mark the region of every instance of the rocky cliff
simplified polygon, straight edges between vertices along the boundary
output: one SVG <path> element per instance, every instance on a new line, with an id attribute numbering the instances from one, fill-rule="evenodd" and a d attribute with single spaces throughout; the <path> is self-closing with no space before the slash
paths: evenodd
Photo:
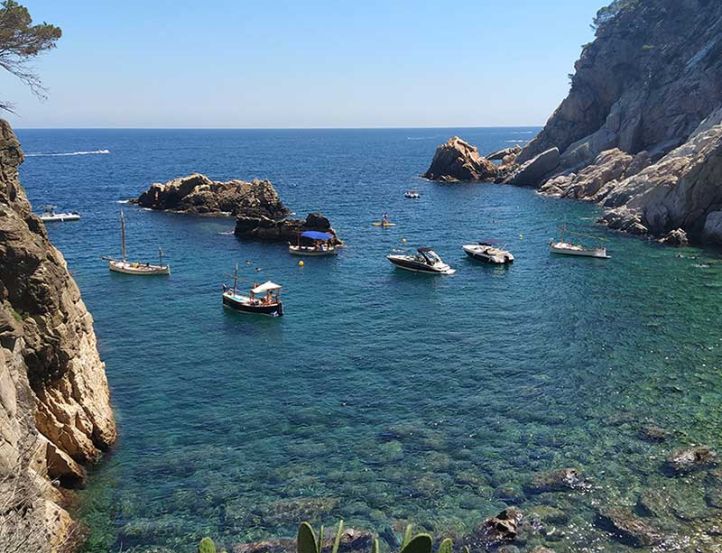
<path id="1" fill-rule="evenodd" d="M 115 441 L 116 433 L 104 367 L 97 350 L 92 318 L 84 304 L 62 256 L 50 243 L 43 223 L 33 214 L 18 179 L 18 168 L 24 159 L 17 140 L 7 122 L 0 122 L 0 551 L 62 551 L 77 537 L 76 530 L 64 508 L 64 489 L 82 486 L 86 475 L 83 465 L 94 461 Z"/>
<path id="2" fill-rule="evenodd" d="M 427 179 L 445 182 L 465 182 L 494 180 L 497 175 L 497 166 L 491 161 L 480 155 L 477 148 L 466 142 L 457 136 L 453 136 L 445 143 L 438 146 L 430 166 L 422 176 Z"/>
<path id="3" fill-rule="evenodd" d="M 570 92 L 535 139 L 522 151 L 517 160 L 524 167 L 534 166 L 540 155 L 550 158 L 549 151 L 556 149 L 560 153 L 555 167 L 535 172 L 528 178 L 516 178 L 514 183 L 542 187 L 555 194 L 600 201 L 617 212 L 606 219 L 612 226 L 645 234 L 662 235 L 679 228 L 695 240 L 722 243 L 722 235 L 719 231 L 722 209 L 719 181 L 715 181 L 720 161 L 716 145 L 722 133 L 720 110 L 722 103 L 722 3 L 714 0 L 618 0 L 600 11 L 595 19 L 596 39 L 585 47 L 576 65 Z M 616 167 L 596 170 L 589 167 L 607 164 L 616 156 Z"/>

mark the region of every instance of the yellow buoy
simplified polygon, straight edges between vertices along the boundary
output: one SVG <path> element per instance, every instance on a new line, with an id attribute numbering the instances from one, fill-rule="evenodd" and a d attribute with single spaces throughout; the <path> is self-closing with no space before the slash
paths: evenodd
<path id="1" fill-rule="evenodd" d="M 298 265 L 299 267 L 303 267 L 304 266 L 304 262 L 303 260 L 299 260 Z"/>

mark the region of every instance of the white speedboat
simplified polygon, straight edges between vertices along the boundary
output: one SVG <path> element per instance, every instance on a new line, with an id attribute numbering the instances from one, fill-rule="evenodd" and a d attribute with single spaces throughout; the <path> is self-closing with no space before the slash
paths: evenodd
<path id="1" fill-rule="evenodd" d="M 454 274 L 456 271 L 447 264 L 430 248 L 427 247 L 417 248 L 417 253 L 413 255 L 403 254 L 391 254 L 387 256 L 388 260 L 397 267 L 405 270 L 424 273 L 450 275 Z"/>
<path id="2" fill-rule="evenodd" d="M 120 218 L 121 226 L 121 259 L 115 259 L 106 257 L 102 259 L 108 260 L 108 267 L 110 271 L 125 274 L 146 276 L 163 275 L 170 275 L 170 269 L 169 265 L 163 263 L 163 252 L 159 247 L 159 263 L 155 264 L 149 263 L 128 261 L 126 255 L 126 242 L 125 217 L 121 208 Z"/>
<path id="3" fill-rule="evenodd" d="M 289 244 L 288 250 L 290 254 L 302 256 L 326 256 L 338 254 L 336 237 L 331 233 L 315 231 L 305 231 L 300 233 L 296 244 Z"/>
<path id="4" fill-rule="evenodd" d="M 589 248 L 581 245 L 564 241 L 550 242 L 550 251 L 555 254 L 590 257 L 602 259 L 609 259 L 610 257 L 607 253 L 607 249 L 603 247 Z"/>
<path id="5" fill-rule="evenodd" d="M 420 199 L 421 195 L 418 191 L 413 190 L 409 190 L 404 193 L 404 197 L 410 199 Z"/>
<path id="6" fill-rule="evenodd" d="M 511 253 L 503 249 L 496 247 L 488 242 L 479 242 L 478 244 L 464 245 L 463 249 L 468 256 L 480 261 L 493 264 L 511 264 L 515 259 Z"/>
<path id="7" fill-rule="evenodd" d="M 55 206 L 46 206 L 42 214 L 40 214 L 40 219 L 45 222 L 55 222 L 76 221 L 80 219 L 80 215 L 76 212 L 55 212 Z"/>

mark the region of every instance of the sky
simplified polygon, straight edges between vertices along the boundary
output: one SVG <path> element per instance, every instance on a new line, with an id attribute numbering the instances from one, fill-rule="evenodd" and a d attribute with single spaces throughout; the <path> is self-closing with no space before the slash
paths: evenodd
<path id="1" fill-rule="evenodd" d="M 414 0 L 121 0 L 20 0 L 37 22 L 45 21 L 62 27 L 63 36 L 55 48 L 31 62 L 48 90 L 46 100 L 39 100 L 7 71 L 0 74 L 0 97 L 14 104 L 16 113 L 6 117 L 17 128 L 307 128 L 531 126 L 543 124 L 569 90 L 569 75 L 584 43 L 593 40 L 592 17 L 607 0 Z"/>

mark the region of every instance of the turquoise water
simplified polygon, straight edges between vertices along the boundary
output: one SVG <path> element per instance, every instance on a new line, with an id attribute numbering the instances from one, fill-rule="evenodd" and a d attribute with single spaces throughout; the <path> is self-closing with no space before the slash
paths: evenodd
<path id="1" fill-rule="evenodd" d="M 624 548 L 592 524 L 599 505 L 633 506 L 642 490 L 663 490 L 681 510 L 657 521 L 671 533 L 688 535 L 716 513 L 703 502 L 703 475 L 671 480 L 659 470 L 665 455 L 677 446 L 702 442 L 722 450 L 722 258 L 713 251 L 667 249 L 595 227 L 595 206 L 539 197 L 531 190 L 494 185 L 445 186 L 419 180 L 438 144 L 457 133 L 486 151 L 529 139 L 536 129 L 339 130 L 335 131 L 19 131 L 25 153 L 38 154 L 109 150 L 109 154 L 28 157 L 22 169 L 22 180 L 35 207 L 48 203 L 82 212 L 82 221 L 48 227 L 52 240 L 62 250 L 92 312 L 113 395 L 121 435 L 116 448 L 94 472 L 81 501 L 95 551 L 191 551 L 204 534 L 226 545 L 292 533 L 300 520 L 331 524 L 342 516 L 348 525 L 380 531 L 410 522 L 437 533 L 461 534 L 511 503 L 529 512 L 554 506 L 556 532 L 525 545 L 544 543 L 560 551 L 620 551 Z M 174 272 L 169 278 L 142 279 L 109 273 L 100 256 L 118 253 L 118 201 L 136 195 L 150 183 L 186 174 L 198 170 L 215 179 L 264 177 L 272 180 L 288 207 L 300 213 L 318 209 L 328 216 L 348 247 L 336 258 L 307 259 L 302 269 L 282 245 L 240 242 L 231 235 L 233 221 L 149 212 L 126 205 L 129 253 L 148 260 L 162 245 Z M 284 285 L 284 318 L 256 319 L 221 308 L 221 286 L 238 262 L 246 284 L 271 279 Z M 613 258 L 609 261 L 552 257 L 545 247 L 562 222 L 604 239 Z M 418 275 L 395 270 L 384 257 L 404 240 L 410 245 L 431 245 L 458 273 L 447 278 Z M 568 466 L 580 467 L 595 485 L 591 492 L 524 495 L 523 486 L 536 472 Z M 485 238 L 500 239 L 517 259 L 510 268 L 484 267 L 466 258 L 460 245 Z M 639 426 L 650 421 L 674 433 L 667 443 L 651 444 L 638 439 Z M 391 230 L 370 227 L 386 210 L 398 225 Z M 414 187 L 423 193 L 421 201 L 403 199 L 403 190 Z"/>

